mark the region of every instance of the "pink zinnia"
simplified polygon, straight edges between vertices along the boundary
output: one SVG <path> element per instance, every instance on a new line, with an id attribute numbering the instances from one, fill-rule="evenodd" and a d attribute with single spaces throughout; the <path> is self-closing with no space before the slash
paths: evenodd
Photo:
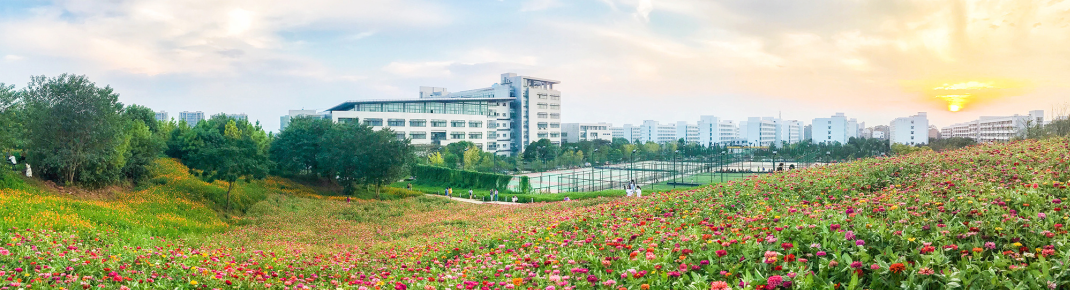
<path id="1" fill-rule="evenodd" d="M 767 279 L 767 285 L 769 286 L 776 287 L 780 286 L 783 281 L 782 277 L 778 275 L 773 275 Z"/>
<path id="2" fill-rule="evenodd" d="M 711 290 L 726 290 L 730 289 L 727 283 L 723 281 L 715 281 L 711 283 Z"/>

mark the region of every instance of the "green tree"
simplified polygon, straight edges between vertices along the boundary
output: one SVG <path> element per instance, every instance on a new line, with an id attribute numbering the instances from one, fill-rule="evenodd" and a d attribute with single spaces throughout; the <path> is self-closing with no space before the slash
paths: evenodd
<path id="1" fill-rule="evenodd" d="M 334 125 L 331 120 L 322 118 L 303 117 L 293 119 L 285 130 L 281 131 L 274 140 L 269 151 L 271 159 L 276 165 L 278 172 L 285 175 L 303 174 L 321 177 L 328 177 L 319 163 L 319 156 L 322 151 L 320 144 L 323 137 Z"/>
<path id="2" fill-rule="evenodd" d="M 20 147 L 22 140 L 22 122 L 19 117 L 22 111 L 21 100 L 19 92 L 15 90 L 13 85 L 6 85 L 0 82 L 0 151 L 5 151 Z"/>
<path id="3" fill-rule="evenodd" d="M 374 131 L 368 125 L 349 124 L 334 126 L 324 137 L 321 146 L 324 150 L 320 162 L 350 194 L 358 184 L 366 184 L 375 185 L 377 196 L 381 198 L 380 190 L 382 185 L 394 181 L 401 177 L 414 158 L 412 146 L 407 139 L 399 140 L 392 130 L 386 129 Z"/>
<path id="4" fill-rule="evenodd" d="M 239 122 L 224 116 L 217 116 L 202 122 L 181 137 L 187 141 L 183 154 L 183 162 L 197 175 L 209 182 L 220 180 L 228 183 L 226 195 L 226 209 L 229 210 L 230 195 L 236 182 L 243 180 L 250 182 L 255 179 L 262 179 L 266 177 L 271 164 L 266 152 L 259 142 L 257 137 L 264 131 L 258 126 L 254 126 L 245 121 Z"/>
<path id="5" fill-rule="evenodd" d="M 463 166 L 465 170 L 474 170 L 477 165 L 479 164 L 482 159 L 482 150 L 474 145 L 468 147 L 464 154 L 463 162 Z"/>
<path id="6" fill-rule="evenodd" d="M 132 105 L 123 109 L 122 115 L 126 120 L 125 135 L 129 150 L 125 154 L 126 163 L 122 170 L 124 176 L 135 183 L 142 181 L 149 176 L 149 167 L 158 156 L 162 153 L 166 146 L 166 135 L 161 133 L 161 122 L 155 121 L 155 112 L 145 106 Z"/>
<path id="7" fill-rule="evenodd" d="M 33 77 L 22 95 L 26 111 L 25 125 L 29 161 L 41 177 L 70 185 L 76 182 L 94 186 L 100 186 L 115 183 L 120 179 L 121 171 L 126 162 L 124 155 L 128 145 L 124 137 L 124 119 L 119 115 L 123 105 L 117 102 L 118 96 L 110 87 L 99 88 L 84 76 L 64 74 L 54 78 L 39 76 Z"/>

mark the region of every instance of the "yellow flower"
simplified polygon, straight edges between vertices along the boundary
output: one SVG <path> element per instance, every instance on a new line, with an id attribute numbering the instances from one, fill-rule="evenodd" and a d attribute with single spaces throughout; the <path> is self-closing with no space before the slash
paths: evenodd
<path id="1" fill-rule="evenodd" d="M 193 280 L 191 280 L 190 283 L 192 285 L 197 285 L 198 283 L 197 281 Z"/>
<path id="2" fill-rule="evenodd" d="M 996 227 L 995 230 L 1000 231 L 1003 229 L 1000 227 Z"/>
<path id="3" fill-rule="evenodd" d="M 1014 246 L 1018 247 L 1022 246 L 1022 244 L 1017 242 L 1013 244 Z"/>
<path id="4" fill-rule="evenodd" d="M 912 242 L 916 240 L 917 239 L 913 237 L 909 237 L 911 238 L 908 238 L 908 241 Z"/>

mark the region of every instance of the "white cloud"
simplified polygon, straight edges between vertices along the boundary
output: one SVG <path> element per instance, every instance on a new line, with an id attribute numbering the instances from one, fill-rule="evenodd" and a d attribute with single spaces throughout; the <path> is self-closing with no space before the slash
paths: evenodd
<path id="1" fill-rule="evenodd" d="M 448 61 L 444 62 L 423 62 L 419 63 L 409 62 L 392 62 L 383 68 L 384 71 L 403 77 L 446 77 L 452 75 L 448 67 L 454 63 Z"/>
<path id="2" fill-rule="evenodd" d="M 12 55 L 8 54 L 10 55 L 6 55 L 2 58 L 6 61 L 11 62 L 18 61 L 24 59 L 24 57 L 16 55 Z"/>
<path id="3" fill-rule="evenodd" d="M 521 11 L 539 11 L 557 7 L 561 6 L 561 3 L 556 0 L 528 0 L 521 5 Z"/>
<path id="4" fill-rule="evenodd" d="M 636 17 L 644 22 L 649 22 L 650 18 L 649 17 L 650 13 L 654 10 L 652 0 L 640 0 L 636 8 Z"/>

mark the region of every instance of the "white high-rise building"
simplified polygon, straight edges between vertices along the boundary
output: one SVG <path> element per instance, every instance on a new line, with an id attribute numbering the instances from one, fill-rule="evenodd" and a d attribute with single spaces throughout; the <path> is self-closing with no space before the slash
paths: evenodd
<path id="1" fill-rule="evenodd" d="M 859 132 L 857 119 L 847 119 L 843 113 L 837 113 L 829 118 L 814 118 L 812 125 L 812 139 L 814 143 L 833 143 L 831 142 L 847 143 L 850 138 L 857 138 Z"/>
<path id="2" fill-rule="evenodd" d="M 165 111 L 158 111 L 160 112 L 155 112 L 155 119 L 158 121 L 165 122 L 170 121 L 169 118 L 168 113 Z"/>
<path id="3" fill-rule="evenodd" d="M 721 145 L 735 144 L 740 135 L 739 127 L 732 120 L 723 120 L 715 116 L 700 116 L 697 126 L 698 128 L 698 143 L 707 146 L 712 144 Z"/>
<path id="4" fill-rule="evenodd" d="M 199 122 L 204 120 L 205 116 L 204 112 L 200 111 L 191 112 L 189 111 L 180 112 L 179 121 L 185 121 L 188 125 L 188 126 L 192 127 L 196 126 Z"/>
<path id="5" fill-rule="evenodd" d="M 248 121 L 248 117 L 247 114 L 243 113 L 238 113 L 240 114 L 225 114 L 228 118 L 232 118 L 232 119 L 244 121 Z"/>
<path id="6" fill-rule="evenodd" d="M 777 139 L 777 127 L 775 119 L 770 117 L 763 118 L 757 117 L 751 117 L 746 121 L 740 122 L 740 136 L 744 145 L 753 146 L 767 147 L 774 143 Z"/>
<path id="7" fill-rule="evenodd" d="M 601 140 L 612 141 L 613 135 L 611 123 L 561 123 L 561 129 L 562 139 L 566 142 L 574 143 L 582 141 L 588 141 Z"/>
<path id="8" fill-rule="evenodd" d="M 399 133 L 398 138 L 409 138 L 413 144 L 433 144 L 442 145 L 462 141 L 468 141 L 487 151 L 502 155 L 521 153 L 527 145 L 545 138 L 554 144 L 561 144 L 561 93 L 553 88 L 557 81 L 508 73 L 501 75 L 501 82 L 486 88 L 451 93 L 444 88 L 421 87 L 419 99 L 352 101 L 343 103 L 327 110 L 331 119 L 336 122 L 361 122 L 377 129 L 388 127 Z"/>
<path id="9" fill-rule="evenodd" d="M 699 140 L 699 133 L 698 126 L 690 124 L 684 121 L 679 121 L 676 125 L 676 134 L 675 138 L 677 141 L 683 139 L 687 143 L 697 143 Z"/>
<path id="10" fill-rule="evenodd" d="M 799 121 L 793 120 L 772 119 L 776 127 L 774 144 L 781 147 L 784 143 L 791 144 L 802 141 L 802 125 Z"/>
<path id="11" fill-rule="evenodd" d="M 890 143 L 895 144 L 916 145 L 928 143 L 929 135 L 929 123 L 925 112 L 920 112 L 915 116 L 895 118 L 889 125 L 890 135 Z"/>
<path id="12" fill-rule="evenodd" d="M 640 139 L 641 131 L 640 126 L 635 126 L 631 124 L 625 124 L 620 127 L 612 127 L 611 129 L 613 138 L 622 138 L 632 143 L 636 142 Z"/>
<path id="13" fill-rule="evenodd" d="M 677 140 L 677 133 L 675 124 L 659 124 L 659 122 L 651 120 L 645 120 L 640 127 L 640 142 L 648 142 L 663 143 L 674 142 Z"/>
<path id="14" fill-rule="evenodd" d="M 985 142 L 1008 141 L 1017 136 L 1020 136 L 1029 125 L 1045 124 L 1044 114 L 1043 110 L 1033 110 L 1027 115 L 999 116 L 983 116 L 976 120 L 968 122 L 954 124 L 950 126 L 942 128 L 940 132 L 943 138 L 960 137 L 972 138 L 978 142 Z"/>

